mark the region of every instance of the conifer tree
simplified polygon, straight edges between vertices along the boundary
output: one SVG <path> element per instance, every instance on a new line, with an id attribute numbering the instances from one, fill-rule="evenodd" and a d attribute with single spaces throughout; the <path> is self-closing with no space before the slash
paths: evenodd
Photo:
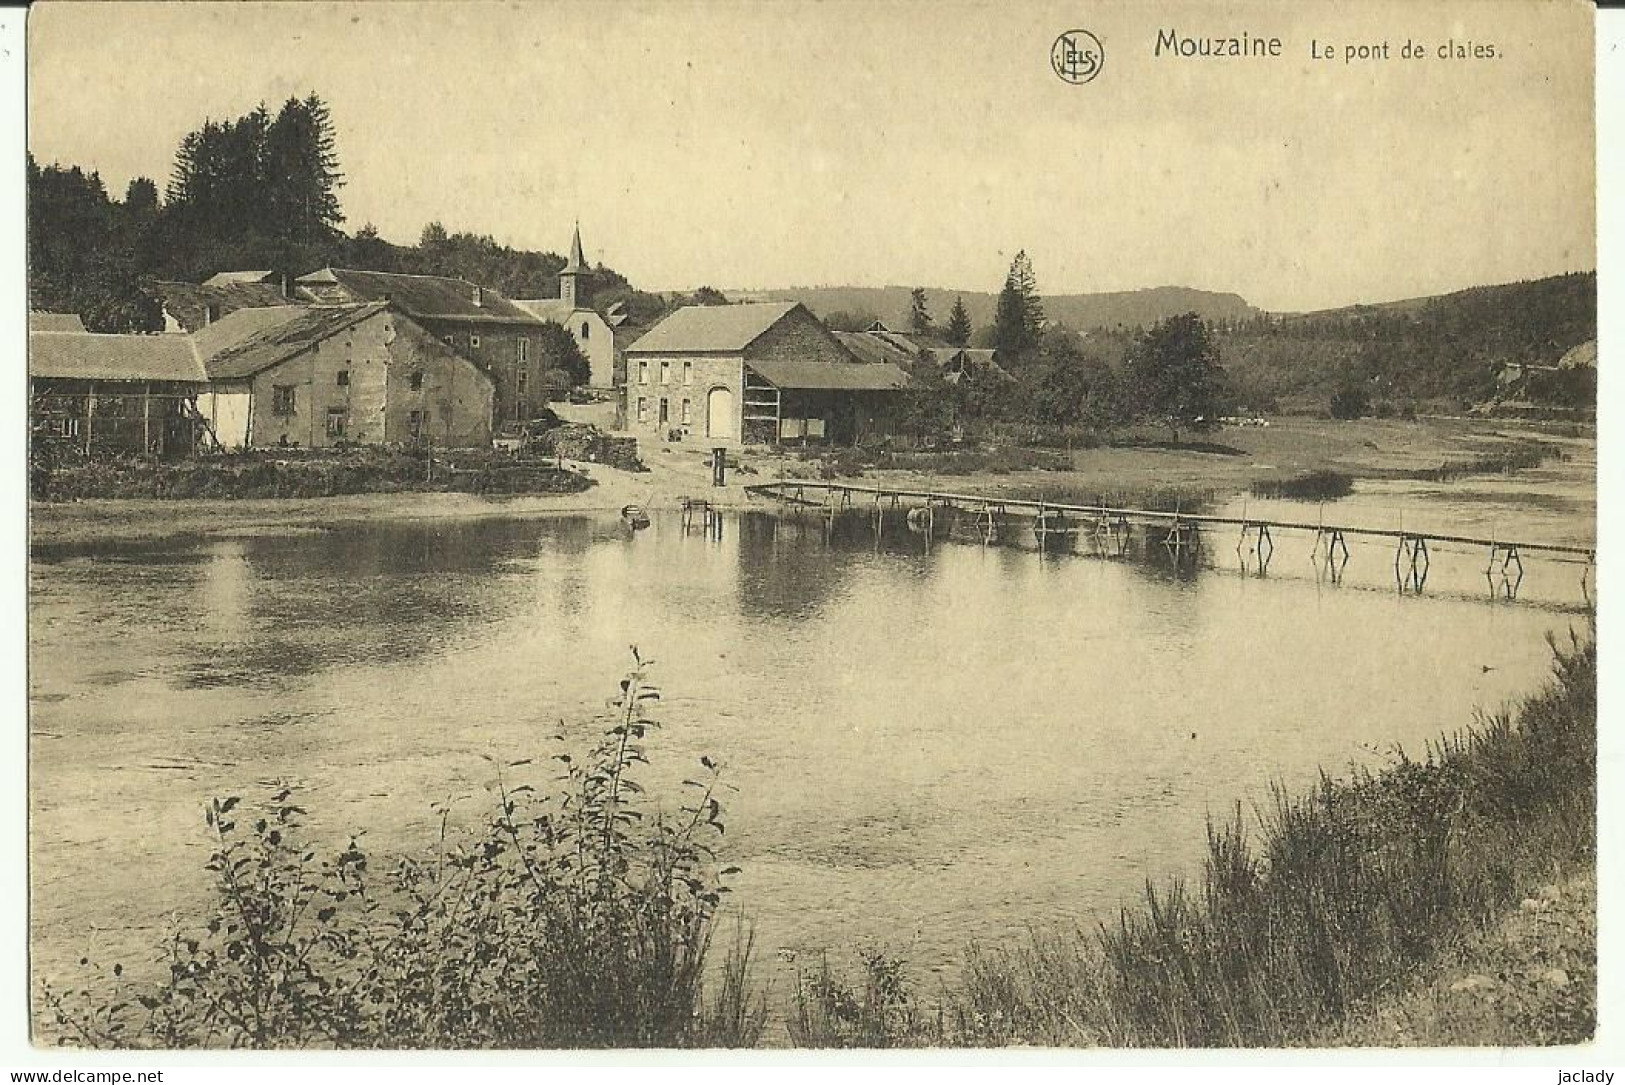
<path id="1" fill-rule="evenodd" d="M 969 343 L 972 332 L 972 325 L 962 297 L 956 296 L 955 302 L 951 311 L 945 334 L 948 343 L 954 346 L 963 347 Z"/>

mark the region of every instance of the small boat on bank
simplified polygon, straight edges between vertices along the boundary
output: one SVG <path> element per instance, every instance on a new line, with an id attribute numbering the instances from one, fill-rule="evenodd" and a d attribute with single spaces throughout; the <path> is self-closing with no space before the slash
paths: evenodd
<path id="1" fill-rule="evenodd" d="M 650 518 L 641 505 L 629 504 L 622 507 L 621 514 L 624 523 L 634 530 L 646 529 L 650 524 Z"/>

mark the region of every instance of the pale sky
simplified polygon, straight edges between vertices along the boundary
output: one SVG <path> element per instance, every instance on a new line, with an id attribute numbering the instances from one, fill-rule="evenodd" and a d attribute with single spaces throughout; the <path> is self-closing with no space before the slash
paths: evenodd
<path id="1" fill-rule="evenodd" d="M 346 183 L 340 194 L 350 231 L 371 220 L 387 239 L 412 244 L 429 219 L 520 247 L 563 251 L 577 217 L 589 252 L 647 289 L 906 284 L 996 290 L 1016 248 L 1028 250 L 1044 293 L 1069 293 L 1173 285 L 1232 291 L 1269 310 L 1304 309 L 1397 298 L 1595 267 L 1591 6 L 1578 0 L 1257 4 L 852 2 L 473 3 L 38 4 L 29 15 L 30 149 L 37 159 L 98 169 L 115 196 L 138 173 L 166 182 L 179 138 L 202 122 L 316 90 L 331 106 Z M 1190 36 L 1281 37 L 1280 58 L 1177 59 L 1152 55 L 1159 30 Z M 1105 66 L 1087 86 L 1065 84 L 1049 66 L 1057 34 L 1082 26 L 1104 43 Z M 1497 60 L 1440 60 L 1434 50 L 1449 39 L 1496 46 Z M 1390 60 L 1343 62 L 1346 43 L 1387 39 Z M 1400 59 L 1406 38 L 1428 43 L 1427 60 Z M 1334 60 L 1311 60 L 1312 42 L 1331 43 Z"/>

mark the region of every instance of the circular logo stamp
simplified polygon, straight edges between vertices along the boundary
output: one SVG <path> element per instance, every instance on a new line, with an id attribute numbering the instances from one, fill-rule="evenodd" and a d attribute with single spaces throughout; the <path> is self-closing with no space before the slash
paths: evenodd
<path id="1" fill-rule="evenodd" d="M 1104 63 L 1104 49 L 1099 39 L 1090 31 L 1083 29 L 1072 29 L 1064 32 L 1057 37 L 1051 49 L 1051 64 L 1056 75 L 1065 82 L 1076 85 L 1087 84 L 1098 75 Z"/>

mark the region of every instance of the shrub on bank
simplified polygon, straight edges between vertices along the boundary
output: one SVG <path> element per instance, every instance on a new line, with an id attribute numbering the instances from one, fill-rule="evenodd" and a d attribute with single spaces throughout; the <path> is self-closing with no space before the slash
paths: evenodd
<path id="1" fill-rule="evenodd" d="M 1577 641 L 1554 652 L 1554 680 L 1516 712 L 1480 717 L 1468 731 L 1434 745 L 1419 761 L 1400 753 L 1388 768 L 1340 782 L 1324 777 L 1313 791 L 1297 797 L 1277 789 L 1253 836 L 1238 804 L 1232 819 L 1209 827 L 1207 860 L 1199 886 L 1147 884 L 1144 901 L 1096 930 L 1040 931 L 1014 946 L 972 946 L 962 977 L 944 993 L 938 1014 L 887 1015 L 874 1010 L 875 966 L 868 953 L 857 986 L 822 972 L 804 979 L 795 1008 L 804 1019 L 833 1025 L 801 1029 L 797 1042 L 844 1047 L 855 1035 L 868 1045 L 1282 1046 L 1305 1041 L 1387 991 L 1440 951 L 1507 911 L 1530 885 L 1550 879 L 1555 868 L 1594 863 L 1596 846 L 1596 643 Z M 1590 1038 L 1595 1014 L 1576 1016 L 1546 1042 L 1573 1043 Z M 907 1005 L 913 994 L 906 988 L 890 1001 Z"/>
<path id="2" fill-rule="evenodd" d="M 208 498 L 213 499 L 312 498 L 376 492 L 571 493 L 587 489 L 593 482 L 583 474 L 558 468 L 550 461 L 515 460 L 481 452 L 428 455 L 378 450 L 355 450 L 337 456 L 293 455 L 273 457 L 257 453 L 168 462 L 145 458 L 101 459 L 58 465 L 36 488 L 36 497 L 60 501 L 94 498 Z"/>
<path id="3" fill-rule="evenodd" d="M 1314 470 L 1282 480 L 1265 480 L 1255 481 L 1250 488 L 1254 497 L 1304 501 L 1319 501 L 1336 500 L 1351 494 L 1354 488 L 1354 479 L 1348 474 L 1331 470 Z"/>
<path id="4" fill-rule="evenodd" d="M 757 1042 L 766 1010 L 750 987 L 751 940 L 741 921 L 715 997 L 704 997 L 704 965 L 731 868 L 720 868 L 712 848 L 723 830 L 718 769 L 708 758 L 674 814 L 646 799 L 636 777 L 654 721 L 645 714 L 660 696 L 637 658 L 597 744 L 581 759 L 560 752 L 551 759 L 563 767 L 550 795 L 510 778 L 529 759 L 499 766 L 490 820 L 475 830 L 457 833 L 442 806 L 440 841 L 431 853 L 379 868 L 355 840 L 326 859 L 303 837 L 303 810 L 286 787 L 255 812 L 235 797 L 214 800 L 205 816 L 215 842 L 207 867 L 215 881 L 215 909 L 200 926 L 176 932 L 164 945 L 161 978 L 134 981 L 117 966 L 76 990 L 44 989 L 59 1043 L 103 1047 L 374 1047 L 485 1048 L 640 1046 L 743 1046 Z"/>

